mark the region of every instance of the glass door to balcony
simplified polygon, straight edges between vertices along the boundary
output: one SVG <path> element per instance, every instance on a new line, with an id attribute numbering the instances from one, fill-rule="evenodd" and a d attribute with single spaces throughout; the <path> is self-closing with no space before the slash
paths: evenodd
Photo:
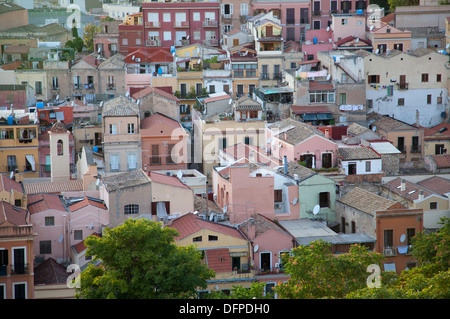
<path id="1" fill-rule="evenodd" d="M 14 272 L 17 274 L 24 274 L 25 272 L 25 249 L 23 248 L 15 248 L 13 249 L 14 267 Z"/>

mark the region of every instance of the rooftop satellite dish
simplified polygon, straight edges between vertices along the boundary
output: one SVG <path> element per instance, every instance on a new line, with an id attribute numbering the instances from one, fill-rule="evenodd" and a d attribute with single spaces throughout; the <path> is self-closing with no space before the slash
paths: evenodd
<path id="1" fill-rule="evenodd" d="M 59 95 L 57 95 L 55 100 L 59 101 L 57 100 L 59 100 Z"/>
<path id="2" fill-rule="evenodd" d="M 259 247 L 258 243 L 256 246 L 255 244 L 254 251 L 256 253 L 258 251 Z"/>
<path id="3" fill-rule="evenodd" d="M 315 205 L 315 207 L 313 209 L 313 214 L 316 215 L 317 215 L 320 210 L 320 206 L 319 205 Z"/>
<path id="4" fill-rule="evenodd" d="M 14 171 L 11 171 L 10 175 L 10 179 L 12 179 L 14 175 Z"/>
<path id="5" fill-rule="evenodd" d="M 400 238 L 400 240 L 402 243 L 405 242 L 406 237 L 405 234 L 402 234 Z"/>
<path id="6" fill-rule="evenodd" d="M 97 179 L 96 182 L 97 187 L 100 183 L 100 179 Z"/>
<path id="7" fill-rule="evenodd" d="M 378 54 L 379 54 L 379 51 L 381 50 L 377 49 L 375 53 Z"/>
<path id="8" fill-rule="evenodd" d="M 89 228 L 92 229 L 93 229 L 93 223 L 91 221 Z"/>
<path id="9" fill-rule="evenodd" d="M 356 38 L 355 41 L 355 43 L 358 43 L 359 42 L 359 38 Z"/>
<path id="10" fill-rule="evenodd" d="M 446 47 L 447 49 L 450 48 L 450 43 L 447 43 Z"/>
<path id="11" fill-rule="evenodd" d="M 329 31 L 330 29 L 329 25 L 328 27 L 327 25 L 326 31 Z"/>
<path id="12" fill-rule="evenodd" d="M 373 24 L 371 27 L 370 25 L 370 30 L 371 32 L 374 28 Z"/>
<path id="13" fill-rule="evenodd" d="M 330 80 L 331 76 L 329 73 L 326 78 L 327 81 Z"/>
<path id="14" fill-rule="evenodd" d="M 209 220 L 212 221 L 214 218 L 214 214 L 211 213 L 210 216 Z"/>
<path id="15" fill-rule="evenodd" d="M 295 198 L 293 199 L 293 203 L 291 204 L 296 205 L 298 201 L 298 200 L 299 199 Z"/>
<path id="16" fill-rule="evenodd" d="M 227 206 L 224 206 L 223 211 L 223 213 L 226 213 L 227 211 Z"/>

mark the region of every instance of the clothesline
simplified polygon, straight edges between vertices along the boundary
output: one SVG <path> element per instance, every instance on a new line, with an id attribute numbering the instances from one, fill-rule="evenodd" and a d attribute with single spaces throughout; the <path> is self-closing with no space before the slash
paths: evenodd
<path id="1" fill-rule="evenodd" d="M 339 108 L 341 111 L 352 111 L 363 110 L 364 106 L 362 105 L 340 105 Z"/>

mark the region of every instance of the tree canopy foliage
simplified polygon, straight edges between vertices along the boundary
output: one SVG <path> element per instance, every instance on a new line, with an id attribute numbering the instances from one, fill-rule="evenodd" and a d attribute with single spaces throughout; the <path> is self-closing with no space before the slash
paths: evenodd
<path id="1" fill-rule="evenodd" d="M 89 236 L 85 241 L 87 248 L 87 254 L 101 260 L 101 264 L 98 268 L 91 264 L 86 270 L 81 273 L 81 287 L 77 289 L 77 297 L 88 299 L 144 299 L 185 298 L 196 296 L 197 290 L 206 288 L 208 279 L 214 277 L 214 272 L 201 262 L 201 254 L 194 246 L 180 247 L 175 244 L 174 237 L 178 235 L 177 231 L 171 228 L 161 228 L 161 224 L 142 218 L 144 219 L 128 219 L 120 226 L 111 229 L 107 229 L 103 237 Z"/>

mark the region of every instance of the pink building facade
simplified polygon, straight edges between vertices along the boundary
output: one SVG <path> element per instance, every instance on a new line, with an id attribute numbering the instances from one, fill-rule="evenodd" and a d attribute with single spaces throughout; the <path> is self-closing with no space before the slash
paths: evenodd
<path id="1" fill-rule="evenodd" d="M 143 19 L 144 27 L 144 35 L 145 45 L 153 45 L 151 42 L 163 47 L 178 46 L 183 46 L 196 43 L 200 43 L 212 46 L 218 46 L 220 42 L 221 31 L 219 22 L 220 18 L 220 10 L 219 3 L 205 2 L 178 2 L 174 3 L 154 2 L 142 4 Z"/>
<path id="2" fill-rule="evenodd" d="M 243 163 L 248 161 L 243 161 L 224 167 L 215 167 L 212 176 L 212 185 L 216 204 L 222 209 L 226 211 L 230 214 L 230 222 L 233 224 L 241 223 L 254 213 L 258 213 L 270 219 L 275 219 L 282 220 L 299 218 L 299 209 L 298 205 L 293 205 L 294 199 L 298 197 L 298 187 L 291 179 L 264 168 L 252 163 Z"/>
<path id="3" fill-rule="evenodd" d="M 266 130 L 266 140 L 271 142 L 268 146 L 271 150 L 271 155 L 283 160 L 286 155 L 287 162 L 296 161 L 304 162 L 308 168 L 323 168 L 336 167 L 338 162 L 338 144 L 333 141 L 323 133 L 311 125 L 291 119 L 287 119 L 272 125 Z"/>
<path id="4" fill-rule="evenodd" d="M 31 219 L 36 235 L 34 242 L 34 249 L 37 263 L 49 258 L 55 259 L 58 263 L 70 262 L 71 250 L 73 246 L 81 242 L 90 235 L 94 233 L 101 233 L 104 226 L 108 226 L 109 222 L 109 214 L 103 201 L 88 197 L 80 198 L 80 200 L 70 202 L 66 207 L 65 200 L 62 196 L 53 194 L 40 193 L 28 196 L 28 209 L 31 215 Z"/>
<path id="5" fill-rule="evenodd" d="M 186 131 L 179 122 L 165 115 L 159 113 L 155 113 L 141 121 L 141 136 L 142 142 L 141 146 L 142 152 L 142 167 L 144 171 L 151 170 L 170 170 L 187 169 L 188 161 L 187 141 L 189 136 Z"/>
<path id="6" fill-rule="evenodd" d="M 275 0 L 271 1 L 263 0 L 256 0 L 251 3 L 252 9 L 251 14 L 256 15 L 260 13 L 267 13 L 271 11 L 273 12 L 274 17 L 280 19 L 283 28 L 282 35 L 283 40 L 300 42 L 304 40 L 305 32 L 311 21 L 311 2 L 308 0 L 281 0 L 279 1 Z"/>
<path id="7" fill-rule="evenodd" d="M 369 6 L 369 1 L 365 0 L 311 0 L 311 29 L 316 30 L 326 28 L 331 25 L 332 14 L 354 14 L 358 13 L 364 15 L 365 15 L 368 4 Z"/>

